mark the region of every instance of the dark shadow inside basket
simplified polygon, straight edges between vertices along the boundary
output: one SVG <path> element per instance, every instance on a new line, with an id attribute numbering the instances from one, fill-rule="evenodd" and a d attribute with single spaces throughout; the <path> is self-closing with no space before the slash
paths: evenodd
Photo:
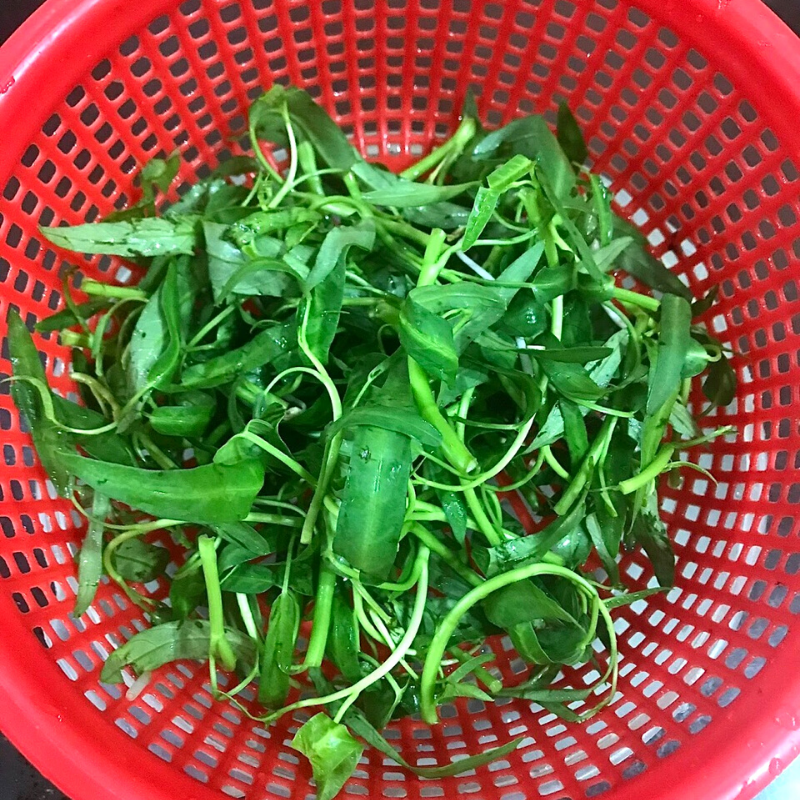
<path id="1" fill-rule="evenodd" d="M 225 6 L 189 0 L 105 52 L 62 102 L 51 108 L 2 190 L 0 249 L 3 313 L 16 307 L 29 325 L 61 306 L 61 276 L 74 264 L 83 276 L 127 282 L 136 278 L 129 266 L 113 258 L 78 259 L 47 247 L 36 226 L 94 220 L 137 199 L 132 177 L 145 160 L 180 149 L 183 160 L 179 193 L 224 158 L 241 153 L 245 105 L 273 81 L 303 84 L 333 112 L 364 153 L 399 169 L 453 129 L 468 85 L 490 125 L 536 110 L 553 122 L 557 103 L 566 98 L 587 130 L 593 166 L 611 182 L 619 208 L 647 234 L 654 252 L 699 294 L 719 285 L 720 301 L 705 317 L 710 329 L 735 350 L 740 387 L 733 405 L 710 413 L 708 425 L 736 424 L 739 432 L 694 455 L 718 480 L 686 471 L 681 488 L 663 487 L 662 511 L 678 550 L 677 586 L 670 592 L 619 610 L 616 617 L 621 650 L 619 695 L 610 709 L 584 727 L 568 725 L 534 704 L 510 700 L 489 707 L 474 699 L 442 710 L 443 724 L 431 729 L 412 719 L 392 726 L 386 736 L 412 762 L 436 764 L 523 736 L 519 750 L 480 773 L 419 785 L 415 798 L 474 792 L 509 798 L 611 796 L 725 718 L 781 645 L 800 606 L 796 590 L 800 559 L 793 506 L 800 500 L 800 485 L 789 472 L 797 467 L 797 284 L 787 269 L 800 257 L 797 229 L 798 170 L 752 98 L 747 98 L 698 50 L 640 9 L 613 2 L 482 3 L 473 19 L 468 2 L 414 2 L 413 30 L 405 3 L 386 2 L 376 23 L 371 3 L 231 3 Z M 5 385 L 0 400 L 3 457 L 0 574 L 24 622 L 69 682 L 97 709 L 97 726 L 120 729 L 141 749 L 143 765 L 154 756 L 220 793 L 248 798 L 305 796 L 308 772 L 286 742 L 303 717 L 298 714 L 267 730 L 228 705 L 212 702 L 206 669 L 187 663 L 163 668 L 137 698 L 127 701 L 124 688 L 98 683 L 99 667 L 108 652 L 146 624 L 140 612 L 108 583 L 82 621 L 70 616 L 76 585 L 73 558 L 83 530 L 80 516 L 45 480 Z M 385 797 L 408 796 L 410 777 L 370 751 L 347 791 L 363 795 L 379 779 Z M 52 336 L 38 339 L 54 387 L 70 396 L 69 352 Z M 633 590 L 651 585 L 651 570 L 641 553 L 630 553 L 620 567 Z M 493 643 L 503 676 L 518 680 L 523 666 L 504 639 Z M 595 677 L 589 665 L 564 677 L 575 685 Z M 9 372 L 5 339 L 0 370 Z"/>

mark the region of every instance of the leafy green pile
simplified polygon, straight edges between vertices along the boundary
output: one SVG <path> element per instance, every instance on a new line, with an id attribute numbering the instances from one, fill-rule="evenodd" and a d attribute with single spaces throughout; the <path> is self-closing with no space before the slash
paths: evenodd
<path id="1" fill-rule="evenodd" d="M 440 777 L 465 771 L 507 753 L 517 741 L 436 770 L 408 765 L 378 732 L 392 719 L 417 712 L 433 725 L 439 704 L 460 698 L 524 697 L 572 721 L 586 720 L 613 697 L 618 666 L 611 610 L 657 590 L 626 593 L 616 562 L 622 548 L 645 548 L 661 587 L 672 585 L 675 558 L 658 510 L 658 476 L 686 465 L 679 454 L 728 430 L 701 430 L 686 406 L 693 378 L 705 372 L 703 390 L 711 404 L 727 404 L 735 379 L 721 346 L 692 320 L 711 306 L 713 295 L 694 303 L 686 287 L 649 254 L 642 234 L 614 214 L 600 178 L 580 167 L 588 154 L 574 117 L 562 107 L 556 137 L 537 115 L 488 132 L 469 105 L 455 135 L 398 177 L 363 160 L 324 111 L 299 89 L 274 87 L 250 109 L 249 130 L 256 156 L 231 159 L 156 216 L 157 202 L 176 175 L 178 160 L 154 161 L 143 170 L 143 201 L 103 223 L 43 230 L 51 243 L 80 252 L 123 255 L 146 270 L 136 288 L 82 280 L 82 303 L 65 287 L 66 309 L 37 325 L 73 347 L 73 376 L 83 394 L 80 406 L 51 392 L 30 334 L 16 315 L 8 319 L 15 397 L 53 482 L 90 520 L 80 559 L 76 616 L 86 612 L 104 571 L 153 622 L 110 656 L 100 679 L 118 683 L 126 666 L 140 675 L 178 658 L 208 659 L 214 691 L 253 712 L 235 697 L 255 679 L 265 724 L 297 709 L 320 709 L 298 732 L 293 745 L 310 758 L 320 798 L 332 798 L 351 774 L 366 742 L 420 775 Z M 517 684 L 505 685 L 487 639 L 506 633 L 531 671 Z M 601 674 L 593 685 L 550 684 L 562 667 L 589 663 Z M 523 498 L 539 529 L 529 536 L 507 502 L 513 491 Z M 155 599 L 140 585 L 169 574 L 169 598 Z M 240 684 L 222 692 L 215 667 L 238 671 Z M 616 286 L 618 269 L 658 296 Z M 608 578 L 601 584 L 585 565 L 593 552 Z M 280 172 L 262 142 L 286 154 Z M 172 553 L 147 534 L 169 534 Z M 177 551 L 179 568 L 166 569 Z"/>

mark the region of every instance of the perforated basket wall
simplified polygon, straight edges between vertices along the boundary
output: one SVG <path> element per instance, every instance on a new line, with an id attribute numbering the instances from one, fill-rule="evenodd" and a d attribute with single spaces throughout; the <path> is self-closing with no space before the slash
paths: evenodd
<path id="1" fill-rule="evenodd" d="M 655 251 L 700 293 L 719 284 L 721 301 L 707 322 L 738 353 L 739 397 L 714 420 L 739 426 L 738 441 L 719 441 L 699 462 L 718 476 L 718 486 L 690 473 L 681 491 L 665 490 L 663 507 L 679 553 L 678 584 L 671 593 L 619 612 L 623 676 L 613 705 L 586 727 L 566 725 L 536 706 L 515 701 L 486 707 L 478 702 L 447 709 L 443 723 L 431 730 L 411 720 L 394 726 L 388 735 L 409 761 L 438 765 L 521 735 L 520 749 L 487 769 L 443 781 L 418 781 L 370 751 L 343 796 L 526 798 L 750 798 L 799 748 L 800 678 L 797 662 L 800 602 L 800 523 L 794 518 L 800 495 L 800 310 L 796 269 L 800 252 L 797 166 L 800 72 L 794 39 L 756 0 L 513 0 L 491 3 L 462 0 L 187 0 L 51 0 L 0 54 L 0 316 L 17 307 L 30 325 L 59 306 L 64 257 L 44 245 L 36 225 L 92 220 L 131 201 L 133 174 L 148 158 L 180 148 L 184 186 L 236 150 L 248 102 L 276 80 L 304 85 L 334 113 L 364 152 L 399 168 L 453 128 L 468 85 L 477 90 L 483 115 L 496 124 L 532 110 L 550 114 L 566 98 L 586 127 L 595 167 L 611 180 L 620 206 L 647 232 Z M 189 663 L 163 670 L 136 702 L 97 679 L 109 650 L 144 626 L 142 615 L 107 584 L 83 621 L 70 616 L 76 588 L 73 559 L 83 522 L 47 483 L 4 384 L 0 398 L 0 623 L 0 726 L 39 766 L 75 799 L 306 798 L 311 792 L 308 770 L 287 746 L 298 719 L 265 730 L 226 705 L 212 703 L 205 670 Z M 38 340 L 55 386 L 69 393 L 68 351 L 49 337 Z M 131 272 L 112 258 L 79 263 L 84 274 L 128 280 Z M 634 554 L 623 565 L 632 587 L 643 588 L 651 577 L 643 559 Z M 500 658 L 507 673 L 523 668 L 508 652 Z M 4 338 L 0 372 L 10 372 Z"/>

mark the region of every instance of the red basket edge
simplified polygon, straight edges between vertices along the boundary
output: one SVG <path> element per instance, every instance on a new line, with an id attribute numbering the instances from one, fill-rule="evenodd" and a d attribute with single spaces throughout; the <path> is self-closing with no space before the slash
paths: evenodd
<path id="1" fill-rule="evenodd" d="M 64 676 L 54 663 L 42 659 L 41 646 L 27 629 L 23 637 L 4 636 L 4 641 L 13 643 L 13 648 L 0 646 L 0 674 L 3 678 L 0 694 L 0 728 L 12 744 L 48 779 L 69 797 L 90 797 L 94 800 L 119 800 L 123 798 L 146 798 L 150 800 L 197 800 L 219 797 L 197 781 L 154 757 L 149 760 L 145 771 L 125 757 L 132 743 L 126 734 L 112 725 L 104 725 L 102 736 L 92 736 L 92 730 L 97 721 L 97 712 L 78 690 L 56 704 L 45 688 L 50 684 L 63 682 Z M 19 615 L 9 596 L 0 599 L 0 615 L 6 620 Z M 38 665 L 35 672 L 30 669 L 31 664 Z"/>

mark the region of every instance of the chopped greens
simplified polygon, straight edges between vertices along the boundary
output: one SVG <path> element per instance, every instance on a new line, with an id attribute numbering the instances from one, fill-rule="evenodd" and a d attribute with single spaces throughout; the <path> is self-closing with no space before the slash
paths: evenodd
<path id="1" fill-rule="evenodd" d="M 432 769 L 410 764 L 379 732 L 389 721 L 416 712 L 435 725 L 440 704 L 459 698 L 523 697 L 572 722 L 588 719 L 614 697 L 618 666 L 612 609 L 650 597 L 659 587 L 625 586 L 617 564 L 622 548 L 642 547 L 662 588 L 674 578 L 674 554 L 658 509 L 658 478 L 687 464 L 687 451 L 733 430 L 708 428 L 688 400 L 696 379 L 710 404 L 728 404 L 735 394 L 735 375 L 724 349 L 697 321 L 716 297 L 698 299 L 650 253 L 641 232 L 614 214 L 606 186 L 582 166 L 588 151 L 573 114 L 562 105 L 556 136 L 540 116 L 525 117 L 486 132 L 469 108 L 454 136 L 398 177 L 364 160 L 326 113 L 299 89 L 276 86 L 253 104 L 248 124 L 254 155 L 230 160 L 169 208 L 161 202 L 180 166 L 176 158 L 152 161 L 142 173 L 143 200 L 103 223 L 42 229 L 49 242 L 78 252 L 125 256 L 144 270 L 138 288 L 84 280 L 69 296 L 68 307 L 37 325 L 74 348 L 73 375 L 83 399 L 76 404 L 51 392 L 30 332 L 13 311 L 8 320 L 14 396 L 52 483 L 88 517 L 75 614 L 88 610 L 104 573 L 149 615 L 152 624 L 109 656 L 101 680 L 119 682 L 125 669 L 141 674 L 182 657 L 209 661 L 213 690 L 265 724 L 298 709 L 313 711 L 291 744 L 311 762 L 320 800 L 334 798 L 353 772 L 366 743 L 420 776 L 454 775 L 511 752 L 517 741 Z M 519 685 L 505 687 L 491 643 L 506 633 L 531 672 Z M 167 576 L 168 540 L 183 552 L 166 601 L 154 599 L 143 584 Z M 563 667 L 590 662 L 600 677 L 590 686 L 556 677 Z M 217 685 L 217 664 L 242 679 L 227 693 Z M 237 697 L 251 681 L 258 682 L 258 706 Z M 271 145 L 288 153 L 282 172 L 269 155 Z M 523 505 L 535 523 L 524 528 L 513 509 Z"/>

